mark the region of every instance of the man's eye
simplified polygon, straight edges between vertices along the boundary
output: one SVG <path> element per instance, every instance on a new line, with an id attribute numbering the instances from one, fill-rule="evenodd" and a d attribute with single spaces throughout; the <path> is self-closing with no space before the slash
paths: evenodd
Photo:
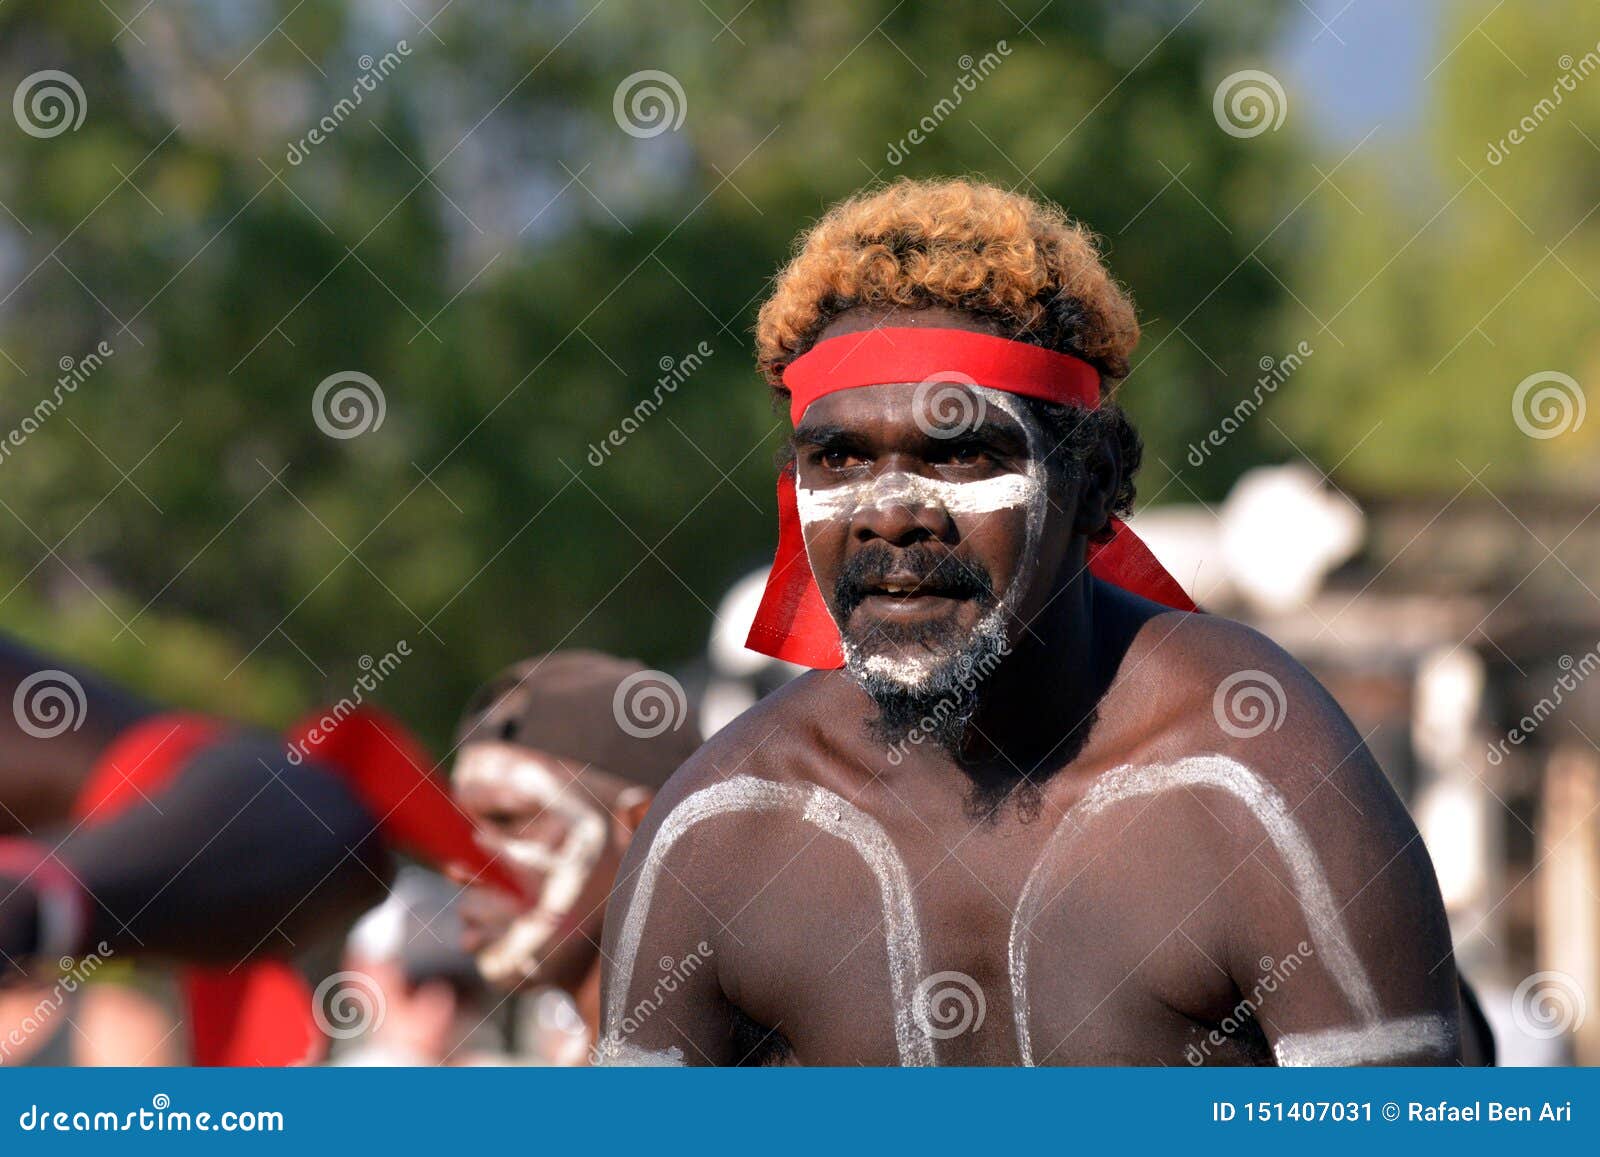
<path id="1" fill-rule="evenodd" d="M 991 460 L 990 454 L 981 446 L 974 444 L 956 444 L 950 446 L 945 456 L 945 461 L 950 464 L 961 466 L 975 466 L 983 464 Z"/>
<path id="2" fill-rule="evenodd" d="M 817 461 L 826 469 L 843 469 L 855 464 L 858 460 L 855 456 L 847 451 L 838 449 L 824 449 L 817 454 Z"/>

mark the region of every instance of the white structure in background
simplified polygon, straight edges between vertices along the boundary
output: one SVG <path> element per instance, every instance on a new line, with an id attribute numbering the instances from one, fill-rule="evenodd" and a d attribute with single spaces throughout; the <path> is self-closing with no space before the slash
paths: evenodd
<path id="1" fill-rule="evenodd" d="M 745 643 L 764 592 L 770 568 L 763 567 L 739 580 L 724 597 L 717 610 L 708 647 L 710 674 L 701 704 L 700 725 L 702 734 L 708 738 L 768 693 L 803 672 L 805 668 L 763 655 L 746 647 Z"/>
<path id="2" fill-rule="evenodd" d="M 1196 602 L 1205 605 L 1242 601 L 1263 614 L 1283 613 L 1303 605 L 1320 587 L 1327 574 L 1357 553 L 1365 534 L 1366 518 L 1352 500 L 1331 488 L 1308 466 L 1259 467 L 1243 474 L 1219 508 L 1191 505 L 1162 506 L 1137 514 L 1129 523 Z"/>

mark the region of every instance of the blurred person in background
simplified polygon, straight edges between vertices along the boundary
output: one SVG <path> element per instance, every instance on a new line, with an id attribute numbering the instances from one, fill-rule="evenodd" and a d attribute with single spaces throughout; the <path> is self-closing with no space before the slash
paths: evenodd
<path id="1" fill-rule="evenodd" d="M 670 676 L 592 652 L 554 653 L 513 666 L 475 695 L 462 722 L 456 765 L 461 808 L 452 803 L 425 752 L 397 723 L 367 708 L 323 713 L 280 738 L 197 717 L 161 712 L 107 682 L 11 644 L 0 642 L 0 692 L 20 705 L 0 722 L 0 800 L 11 809 L 10 830 L 38 834 L 0 839 L 0 948 L 10 960 L 0 981 L 51 980 L 58 958 L 140 956 L 182 961 L 195 1063 L 288 1063 L 321 1055 L 325 1024 L 311 1020 L 311 990 L 283 956 L 325 940 L 383 899 L 397 852 L 433 863 L 470 888 L 468 940 L 492 981 L 506 990 L 528 985 L 566 993 L 593 1017 L 600 930 L 615 868 L 656 787 L 700 742 L 684 693 Z M 37 726 L 50 705 L 22 701 L 55 690 L 77 727 Z M 415 1006 L 421 1015 L 439 991 L 430 988 Z"/>
<path id="2" fill-rule="evenodd" d="M 600 946 L 606 909 L 624 853 L 658 790 L 700 744 L 700 732 L 688 696 L 672 677 L 595 651 L 566 651 L 530 658 L 505 670 L 474 695 L 459 726 L 452 784 L 456 800 L 474 820 L 482 847 L 514 874 L 521 895 L 537 899 L 521 904 L 503 890 L 474 885 L 462 902 L 462 919 L 483 976 L 503 989 L 533 994 L 535 1054 L 551 1063 L 574 1063 L 598 1039 Z"/>
<path id="3" fill-rule="evenodd" d="M 316 1011 L 325 1030 L 335 1038 L 332 1063 L 343 1066 L 464 1066 L 507 1063 L 490 1024 L 492 998 L 464 944 L 458 903 L 463 890 L 440 874 L 414 866 L 401 868 L 385 901 L 358 920 L 346 941 L 342 969 L 322 982 Z"/>

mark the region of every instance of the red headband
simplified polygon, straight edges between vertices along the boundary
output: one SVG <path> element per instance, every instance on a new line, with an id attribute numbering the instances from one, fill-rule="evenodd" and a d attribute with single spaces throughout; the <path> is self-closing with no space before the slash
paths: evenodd
<path id="1" fill-rule="evenodd" d="M 961 330 L 909 328 L 879 328 L 825 340 L 789 365 L 782 378 L 791 395 L 791 419 L 796 425 L 814 400 L 840 390 L 881 384 L 961 381 L 1054 403 L 1099 406 L 1099 372 L 1081 359 L 1018 341 Z M 778 482 L 779 540 L 774 563 L 746 645 L 761 653 L 812 668 L 838 668 L 844 663 L 838 631 L 818 588 L 807 559 L 796 499 L 794 466 L 782 470 Z M 1109 541 L 1089 544 L 1088 568 L 1096 577 L 1176 609 L 1192 611 L 1197 607 L 1143 543 L 1119 520 L 1111 519 Z"/>
<path id="2" fill-rule="evenodd" d="M 1078 358 L 1013 340 L 961 330 L 884 327 L 825 340 L 789 365 L 783 375 L 784 386 L 791 392 L 791 420 L 797 426 L 805 410 L 818 398 L 840 390 L 880 384 L 970 380 L 986 387 L 1054 403 L 1097 407 L 1100 399 L 1099 374 L 1090 364 Z"/>

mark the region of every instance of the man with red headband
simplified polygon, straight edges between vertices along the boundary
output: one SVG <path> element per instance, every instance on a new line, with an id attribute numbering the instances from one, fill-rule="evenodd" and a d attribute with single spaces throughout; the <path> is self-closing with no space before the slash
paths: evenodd
<path id="1" fill-rule="evenodd" d="M 1456 1062 L 1460 1028 L 1451 942 L 1430 863 L 1413 825 L 1348 720 L 1304 669 L 1256 632 L 1196 610 L 1119 517 L 1130 509 L 1141 443 L 1112 397 L 1139 336 L 1133 308 L 1085 232 L 1052 206 L 972 181 L 901 182 L 838 204 L 807 233 L 759 315 L 758 362 L 794 419 L 793 458 L 779 477 L 779 548 L 751 647 L 816 669 L 767 698 L 705 745 L 663 790 L 632 847 L 607 922 L 602 1054 L 613 1063 L 1010 1064 L 1363 1064 Z M 663 993 L 657 963 L 699 948 L 716 962 Z"/>

